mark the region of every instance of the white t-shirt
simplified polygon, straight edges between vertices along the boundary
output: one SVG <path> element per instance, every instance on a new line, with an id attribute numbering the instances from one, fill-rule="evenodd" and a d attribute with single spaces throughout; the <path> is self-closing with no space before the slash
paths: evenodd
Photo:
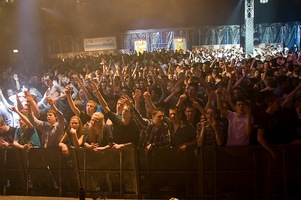
<path id="1" fill-rule="evenodd" d="M 229 122 L 228 129 L 227 146 L 238 146 L 249 145 L 250 141 L 250 135 L 248 134 L 247 127 L 247 115 L 245 115 L 242 117 L 238 117 L 236 113 L 228 110 L 228 117 L 227 117 Z"/>

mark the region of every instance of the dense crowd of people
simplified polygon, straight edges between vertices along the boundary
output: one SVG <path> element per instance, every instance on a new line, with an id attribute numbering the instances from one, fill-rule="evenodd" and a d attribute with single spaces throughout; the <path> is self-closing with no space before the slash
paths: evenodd
<path id="1" fill-rule="evenodd" d="M 46 148 L 56 146 L 60 147 L 64 155 L 69 155 L 69 148 L 88 148 L 98 152 L 110 148 L 116 149 L 129 148 L 144 148 L 146 153 L 154 148 L 171 147 L 184 151 L 188 148 L 211 146 L 231 146 L 262 145 L 275 160 L 279 156 L 273 145 L 288 144 L 301 144 L 301 56 L 299 51 L 291 50 L 280 51 L 272 48 L 245 55 L 241 49 L 206 49 L 201 48 L 190 51 L 168 51 L 162 49 L 150 52 L 127 54 L 105 54 L 94 56 L 78 56 L 70 58 L 56 58 L 51 60 L 46 67 L 41 67 L 40 71 L 29 74 L 16 72 L 13 67 L 1 71 L 0 114 L 0 146 L 28 149 L 34 146 Z"/>

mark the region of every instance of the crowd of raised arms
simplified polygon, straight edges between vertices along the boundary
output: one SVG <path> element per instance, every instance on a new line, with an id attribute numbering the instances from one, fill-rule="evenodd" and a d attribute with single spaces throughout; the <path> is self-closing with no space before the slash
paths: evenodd
<path id="1" fill-rule="evenodd" d="M 189 148 L 209 146 L 231 146 L 262 145 L 275 160 L 279 155 L 273 146 L 284 144 L 296 145 L 301 144 L 301 52 L 290 50 L 282 51 L 272 48 L 259 51 L 255 54 L 245 55 L 239 48 L 211 50 L 201 48 L 190 51 L 167 51 L 162 49 L 150 52 L 127 54 L 105 54 L 94 56 L 78 56 L 70 58 L 55 58 L 48 63 L 52 67 L 41 67 L 39 72 L 28 74 L 16 71 L 15 68 L 9 68 L 1 72 L 0 113 L 0 146 L 21 148 L 27 150 L 32 147 L 41 147 L 46 148 L 59 146 L 64 155 L 69 155 L 69 148 L 88 148 L 99 152 L 109 148 L 117 149 L 128 148 L 144 148 L 146 153 L 153 148 L 170 147 L 183 151 Z"/>

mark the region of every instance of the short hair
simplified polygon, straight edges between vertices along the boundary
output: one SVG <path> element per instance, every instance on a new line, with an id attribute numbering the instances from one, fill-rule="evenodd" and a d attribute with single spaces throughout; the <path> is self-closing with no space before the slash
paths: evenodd
<path id="1" fill-rule="evenodd" d="M 195 107 L 190 103 L 188 105 L 187 103 L 184 107 L 184 112 L 186 109 L 187 108 L 193 108 L 195 111 Z"/>
<path id="2" fill-rule="evenodd" d="M 87 104 L 90 103 L 93 105 L 94 105 L 95 109 L 95 112 L 98 108 L 98 103 L 97 102 L 93 100 L 89 100 L 87 103 Z"/>
<path id="3" fill-rule="evenodd" d="M 50 109 L 46 111 L 48 112 L 46 114 L 52 113 L 56 118 L 57 116 L 56 111 L 54 109 Z"/>
<path id="4" fill-rule="evenodd" d="M 48 76 L 50 80 L 53 80 L 54 77 L 52 73 L 46 73 L 45 72 L 44 77 L 47 77 Z"/>
<path id="5" fill-rule="evenodd" d="M 234 100 L 236 101 L 234 102 L 236 106 L 237 102 L 244 102 L 245 104 L 246 100 L 246 99 L 242 97 L 240 97 Z"/>
<path id="6" fill-rule="evenodd" d="M 235 90 L 240 90 L 238 91 L 243 92 L 243 89 L 240 87 L 236 87 L 232 90 L 234 91 Z"/>
<path id="7" fill-rule="evenodd" d="M 164 114 L 164 110 L 162 108 L 158 107 L 159 108 L 155 108 L 152 112 L 152 117 L 153 117 L 159 112 L 163 112 Z"/>
<path id="8" fill-rule="evenodd" d="M 195 88 L 196 92 L 198 89 L 198 84 L 195 82 L 190 82 L 188 86 L 191 87 Z"/>
<path id="9" fill-rule="evenodd" d="M 174 111 L 178 114 L 182 113 L 181 112 L 179 108 L 175 107 L 173 107 L 169 108 L 170 111 Z"/>
<path id="10" fill-rule="evenodd" d="M 76 108 L 77 108 L 81 111 L 85 110 L 84 109 L 84 105 L 82 101 L 78 100 L 74 100 L 74 104 Z"/>

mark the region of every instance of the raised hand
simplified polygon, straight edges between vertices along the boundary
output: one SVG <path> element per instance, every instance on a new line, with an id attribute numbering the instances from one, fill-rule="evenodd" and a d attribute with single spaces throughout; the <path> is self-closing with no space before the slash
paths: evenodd
<path id="1" fill-rule="evenodd" d="M 50 104 L 48 105 L 54 106 L 54 100 L 49 96 L 46 97 L 48 103 Z"/>
<path id="2" fill-rule="evenodd" d="M 132 96 L 135 101 L 139 100 L 140 96 L 141 98 L 142 93 L 140 89 L 136 89 L 134 93 L 132 93 Z"/>
<path id="3" fill-rule="evenodd" d="M 222 95 L 222 93 L 220 89 L 216 89 L 218 90 L 215 90 L 215 94 L 218 96 Z"/>
<path id="4" fill-rule="evenodd" d="M 13 77 L 15 81 L 18 81 L 18 75 L 16 74 L 14 74 Z"/>
<path id="5" fill-rule="evenodd" d="M 182 94 L 181 96 L 180 94 L 179 100 L 184 101 L 187 97 L 187 95 L 186 94 Z"/>
<path id="6" fill-rule="evenodd" d="M 215 99 L 216 99 L 216 95 L 215 91 L 211 91 L 208 96 L 208 101 L 211 102 Z"/>
<path id="7" fill-rule="evenodd" d="M 72 128 L 71 128 L 69 132 L 70 133 L 73 135 L 76 135 L 76 129 Z"/>
<path id="8" fill-rule="evenodd" d="M 16 107 L 15 106 L 11 106 L 13 107 L 10 107 L 10 111 L 11 110 L 15 112 L 17 112 L 18 111 Z"/>
<path id="9" fill-rule="evenodd" d="M 65 94 L 68 96 L 72 95 L 71 94 L 72 88 L 71 90 L 70 86 L 67 85 L 65 88 Z"/>
<path id="10" fill-rule="evenodd" d="M 150 93 L 146 91 L 146 92 L 143 93 L 143 97 L 146 99 L 150 99 L 151 98 Z"/>

